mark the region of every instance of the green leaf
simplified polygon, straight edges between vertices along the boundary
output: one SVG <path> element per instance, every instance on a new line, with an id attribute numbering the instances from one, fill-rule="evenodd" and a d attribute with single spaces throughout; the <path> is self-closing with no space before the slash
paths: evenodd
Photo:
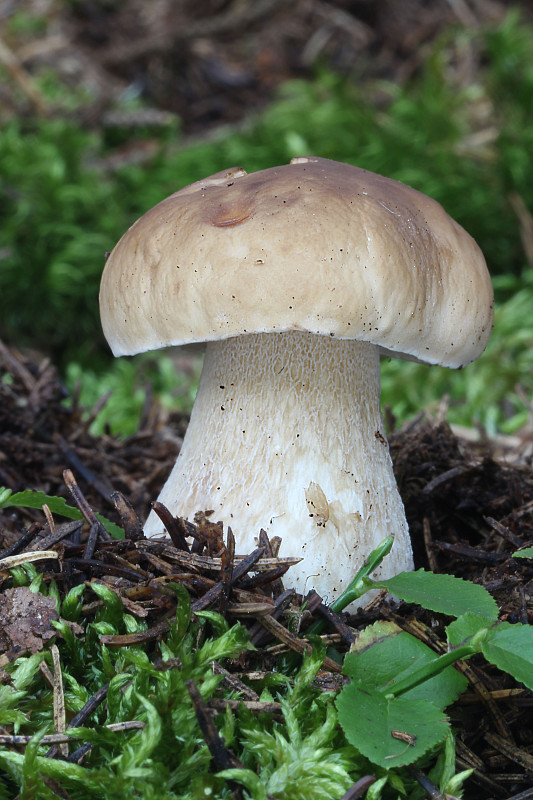
<path id="1" fill-rule="evenodd" d="M 62 781 L 66 778 L 72 780 L 76 780 L 82 785 L 87 786 L 89 778 L 91 774 L 89 770 L 77 764 L 67 762 L 63 760 L 47 758 L 42 756 L 37 756 L 35 759 L 36 770 L 57 780 Z M 14 751 L 9 751 L 7 749 L 0 751 L 0 762 L 5 761 L 15 765 L 20 768 L 23 767 L 25 760 L 25 755 Z"/>
<path id="2" fill-rule="evenodd" d="M 94 591 L 103 602 L 103 608 L 99 609 L 96 622 L 100 623 L 104 622 L 113 626 L 117 631 L 121 630 L 123 623 L 123 605 L 121 597 L 107 586 L 95 581 L 90 583 L 90 588 Z"/>
<path id="3" fill-rule="evenodd" d="M 0 494 L 0 507 L 6 508 L 11 507 L 17 507 L 41 509 L 45 503 L 53 514 L 58 514 L 69 519 L 78 520 L 83 519 L 83 516 L 78 509 L 67 504 L 63 497 L 50 496 L 41 491 L 29 490 L 4 496 L 4 493 Z M 120 539 L 124 539 L 124 533 L 123 529 L 97 512 L 96 516 L 109 534 L 115 538 Z"/>
<path id="4" fill-rule="evenodd" d="M 22 800 L 33 800 L 39 796 L 39 791 L 42 786 L 42 780 L 38 773 L 36 766 L 41 740 L 48 730 L 48 726 L 44 725 L 32 737 L 25 748 L 22 775 L 22 790 L 20 796 Z"/>
<path id="5" fill-rule="evenodd" d="M 0 800 L 12 800 L 13 795 L 12 792 L 12 788 L 8 787 L 7 782 L 7 776 L 2 776 L 4 777 L 0 777 Z"/>
<path id="6" fill-rule="evenodd" d="M 20 727 L 20 725 L 24 725 L 27 721 L 25 714 L 21 711 L 13 709 L 0 709 L 0 725 L 5 725 L 12 724 L 16 725 L 18 730 Z"/>
<path id="7" fill-rule="evenodd" d="M 237 782 L 242 785 L 251 792 L 251 796 L 256 800 L 266 800 L 267 796 L 266 788 L 261 780 L 252 770 L 243 768 L 230 768 L 216 773 L 218 777 Z"/>
<path id="8" fill-rule="evenodd" d="M 470 776 L 474 770 L 469 769 L 456 773 L 456 747 L 453 733 L 450 732 L 446 739 L 445 744 L 440 753 L 435 765 L 428 774 L 429 779 L 438 786 L 442 795 L 447 796 L 460 797 L 462 793 L 463 784 Z"/>
<path id="9" fill-rule="evenodd" d="M 16 660 L 16 667 L 12 674 L 12 683 L 17 690 L 24 690 L 28 688 L 35 677 L 39 675 L 39 665 L 43 658 L 43 654 L 39 652 L 27 657 L 22 657 Z"/>
<path id="10" fill-rule="evenodd" d="M 229 625 L 226 619 L 217 612 L 208 609 L 195 612 L 195 616 L 199 620 L 205 621 L 210 623 L 213 631 L 214 636 L 216 639 L 229 631 Z"/>
<path id="11" fill-rule="evenodd" d="M 385 693 L 393 689 L 394 685 L 424 665 L 430 665 L 437 660 L 437 655 L 425 644 L 391 622 L 377 622 L 365 629 L 358 638 L 353 649 L 345 658 L 343 672 L 360 684 L 373 689 L 379 689 Z M 405 692 L 404 698 L 431 701 L 433 705 L 442 710 L 456 700 L 459 694 L 467 688 L 467 680 L 450 665 L 438 675 L 432 676 L 419 685 Z"/>
<path id="12" fill-rule="evenodd" d="M 465 643 L 471 643 L 469 640 L 481 631 L 488 628 L 491 623 L 487 618 L 473 613 L 467 613 L 460 616 L 446 627 L 447 638 L 449 643 L 452 647 L 457 647 Z"/>
<path id="13" fill-rule="evenodd" d="M 482 653 L 488 661 L 504 671 L 509 673 L 518 681 L 522 683 L 530 689 L 533 689 L 533 626 L 503 622 L 490 629 L 481 644 Z"/>
<path id="14" fill-rule="evenodd" d="M 95 630 L 98 636 L 109 635 L 117 635 L 118 631 L 116 627 L 110 623 L 106 621 L 102 620 L 97 622 L 90 623 L 89 626 L 91 629 Z"/>
<path id="15" fill-rule="evenodd" d="M 12 494 L 12 490 L 4 487 L 0 487 L 0 508 L 9 506 L 8 501 Z"/>
<path id="16" fill-rule="evenodd" d="M 81 685 L 74 677 L 66 672 L 63 674 L 65 685 L 65 704 L 68 710 L 75 713 L 79 712 L 88 701 L 90 698 L 90 693 L 85 685 Z"/>
<path id="17" fill-rule="evenodd" d="M 107 696 L 107 717 L 106 722 L 111 722 L 122 721 L 128 718 L 121 713 L 125 703 L 125 698 L 124 691 L 125 686 L 131 683 L 131 676 L 127 673 L 120 673 L 110 678 Z"/>
<path id="18" fill-rule="evenodd" d="M 533 547 L 526 547 L 513 553 L 512 556 L 514 558 L 529 558 L 533 559 Z"/>
<path id="19" fill-rule="evenodd" d="M 51 626 L 57 630 L 63 639 L 63 647 L 73 655 L 79 648 L 79 644 L 76 639 L 72 629 L 65 620 L 59 619 L 61 620 L 51 620 Z M 79 658 L 76 658 L 77 654 L 73 657 L 75 657 L 79 667 L 82 663 Z"/>
<path id="20" fill-rule="evenodd" d="M 382 796 L 382 790 L 385 786 L 389 780 L 389 776 L 385 775 L 370 786 L 365 796 L 365 800 L 381 800 Z M 392 776 L 393 775 L 397 776 L 393 773 L 388 773 Z M 405 791 L 402 793 L 405 794 Z"/>
<path id="21" fill-rule="evenodd" d="M 154 705 L 136 692 L 137 699 L 144 708 L 147 719 L 147 724 L 143 729 L 133 735 L 128 741 L 120 755 L 113 759 L 112 764 L 117 764 L 121 773 L 125 776 L 142 778 L 144 773 L 143 766 L 148 764 L 153 751 L 157 747 L 162 735 L 162 721 Z"/>
<path id="22" fill-rule="evenodd" d="M 312 646 L 312 650 L 304 653 L 302 662 L 299 671 L 294 677 L 293 688 L 291 694 L 291 703 L 293 706 L 306 691 L 308 687 L 316 677 L 323 663 L 326 653 L 326 644 L 317 636 L 309 636 Z"/>
<path id="23" fill-rule="evenodd" d="M 373 582 L 374 586 L 378 588 L 386 588 L 390 593 L 407 602 L 414 603 L 433 611 L 453 616 L 459 616 L 468 612 L 476 613 L 493 620 L 497 620 L 498 608 L 492 596 L 481 586 L 447 574 L 437 574 L 420 569 L 414 572 L 404 572 L 392 578 Z"/>
<path id="24" fill-rule="evenodd" d="M 78 621 L 81 615 L 83 604 L 83 594 L 85 590 L 85 584 L 80 584 L 70 589 L 63 601 L 62 608 L 62 616 L 67 620 L 75 622 Z"/>
<path id="25" fill-rule="evenodd" d="M 167 587 L 175 592 L 178 602 L 175 617 L 172 622 L 166 643 L 170 650 L 176 652 L 186 634 L 190 624 L 191 618 L 191 603 L 190 596 L 186 588 L 182 584 L 178 584 L 174 582 L 168 582 Z"/>
<path id="26" fill-rule="evenodd" d="M 235 657 L 242 651 L 255 649 L 250 641 L 247 629 L 240 623 L 238 623 L 221 635 L 214 639 L 208 639 L 197 652 L 197 656 L 198 664 L 204 666 L 212 661 L 223 659 L 227 657 Z"/>
<path id="27" fill-rule="evenodd" d="M 390 769 L 412 763 L 445 739 L 449 730 L 449 723 L 442 711 L 426 700 L 413 700 L 405 696 L 397 698 L 387 698 L 385 694 L 374 689 L 369 689 L 359 683 L 352 682 L 342 690 L 336 701 L 340 722 L 347 738 L 359 751 L 371 761 L 386 769 Z"/>
<path id="28" fill-rule="evenodd" d="M 56 611 L 59 617 L 61 610 L 61 596 L 55 579 L 52 579 L 48 586 L 48 596 L 54 598 L 56 605 Z"/>

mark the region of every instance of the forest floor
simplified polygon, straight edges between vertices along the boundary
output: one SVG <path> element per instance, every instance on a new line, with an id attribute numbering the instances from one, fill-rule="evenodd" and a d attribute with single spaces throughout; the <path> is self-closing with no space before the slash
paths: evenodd
<path id="1" fill-rule="evenodd" d="M 16 3 L 0 0 L 0 16 L 9 31 L 0 49 L 0 60 L 15 80 L 0 91 L 0 112 L 20 117 L 57 114 L 53 101 L 43 96 L 32 78 L 50 68 L 73 93 L 84 91 L 87 100 L 71 112 L 87 127 L 140 125 L 164 120 L 166 115 L 178 115 L 185 136 L 203 137 L 221 126 L 238 124 L 267 105 L 282 82 L 294 78 L 310 78 L 321 65 L 364 84 L 381 79 L 401 84 L 415 75 L 421 67 L 434 40 L 451 25 L 474 28 L 503 19 L 509 4 L 495 0 L 402 0 L 268 0 L 182 0 L 178 2 L 131 0 L 119 3 L 96 0 L 62 4 L 51 0 L 27 0 L 24 20 L 8 25 L 17 12 Z M 117 106 L 135 99 L 142 101 L 142 109 L 118 111 Z M 525 20 L 533 18 L 531 5 L 519 2 Z"/>
<path id="2" fill-rule="evenodd" d="M 310 595 L 297 637 L 288 628 L 303 599 L 291 592 L 290 566 L 269 550 L 268 538 L 261 542 L 272 559 L 266 572 L 257 568 L 257 555 L 234 553 L 228 532 L 201 513 L 195 525 L 164 517 L 172 540 L 144 540 L 141 525 L 174 462 L 188 419 L 183 416 L 168 416 L 148 401 L 138 433 L 125 439 L 93 436 L 88 428 L 96 410 L 87 415 L 66 392 L 54 367 L 45 361 L 38 365 L 3 344 L 0 348 L 0 371 L 10 378 L 0 383 L 0 484 L 16 492 L 31 489 L 62 497 L 82 510 L 85 522 L 56 522 L 53 514 L 34 509 L 10 508 L 0 510 L 0 557 L 38 550 L 58 550 L 58 562 L 40 562 L 47 583 L 54 578 L 62 596 L 74 585 L 91 580 L 103 581 L 119 591 L 125 602 L 143 606 L 148 627 L 146 642 L 164 635 L 172 604 L 161 582 L 170 576 L 191 592 L 193 610 L 209 607 L 246 624 L 258 649 L 248 660 L 248 669 L 273 670 L 282 651 L 305 648 L 305 629 L 313 620 L 327 618 L 329 630 L 339 650 L 346 653 L 356 631 L 377 620 L 389 619 L 438 650 L 443 647 L 445 618 L 410 604 L 386 601 L 383 593 L 353 614 L 330 615 L 316 594 Z M 392 457 L 411 532 L 416 566 L 459 576 L 484 586 L 498 602 L 501 620 L 532 624 L 533 559 L 513 559 L 512 552 L 533 542 L 533 483 L 531 434 L 492 441 L 472 431 L 456 435 L 445 422 L 422 417 L 390 435 Z M 474 767 L 470 798 L 528 798 L 532 782 L 533 696 L 511 678 L 476 657 L 467 663 L 470 688 L 448 712 L 457 730 L 458 769 Z M 31 630 L 20 627 L 19 638 L 3 638 L 4 659 L 11 659 L 36 646 Z M 96 511 L 125 529 L 126 539 L 112 540 L 95 518 Z M 323 689 L 338 688 L 339 675 L 326 665 L 319 678 Z M 191 549 L 183 541 L 184 534 L 197 542 Z M 266 617 L 274 621 L 265 629 Z M 239 659 L 240 674 L 246 665 Z"/>

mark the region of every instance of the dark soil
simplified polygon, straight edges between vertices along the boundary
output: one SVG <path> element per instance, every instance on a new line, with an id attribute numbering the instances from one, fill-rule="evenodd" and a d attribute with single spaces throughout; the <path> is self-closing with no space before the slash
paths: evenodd
<path id="1" fill-rule="evenodd" d="M 143 539 L 141 526 L 175 459 L 187 421 L 182 417 L 162 421 L 157 409 L 147 406 L 139 433 L 122 441 L 110 436 L 95 438 L 75 398 L 68 397 L 53 365 L 36 364 L 0 344 L 0 483 L 16 492 L 31 488 L 62 496 L 82 510 L 86 522 L 63 522 L 46 517 L 41 510 L 11 508 L 0 511 L 0 557 L 40 549 L 59 550 L 60 562 L 37 562 L 48 580 L 54 577 L 62 593 L 84 580 L 102 580 L 120 593 L 131 612 L 140 614 L 150 623 L 142 641 L 155 641 L 165 634 L 176 601 L 164 591 L 165 580 L 179 581 L 189 589 L 194 610 L 210 607 L 247 625 L 258 650 L 234 667 L 240 672 L 274 669 L 282 651 L 305 649 L 305 628 L 316 618 L 326 619 L 338 650 L 345 653 L 356 631 L 378 619 L 391 619 L 439 652 L 443 649 L 445 618 L 411 605 L 386 602 L 382 595 L 356 614 L 330 615 L 315 594 L 310 596 L 298 637 L 286 627 L 303 599 L 292 593 L 288 561 L 276 557 L 266 536 L 259 541 L 261 548 L 245 558 L 236 556 L 231 535 L 201 513 L 193 524 L 163 515 L 173 543 Z M 390 436 L 391 450 L 412 536 L 417 566 L 453 574 L 483 585 L 497 600 L 502 621 L 533 623 L 533 560 L 510 558 L 516 549 L 533 543 L 533 472 L 528 439 L 470 442 L 456 436 L 446 423 L 421 419 Z M 458 768 L 475 768 L 465 796 L 479 800 L 491 798 L 528 798 L 533 781 L 532 693 L 477 657 L 460 666 L 470 681 L 470 689 L 449 712 L 457 728 Z M 328 659 L 319 678 L 323 690 L 339 686 L 338 665 Z M 126 540 L 112 540 L 93 514 L 99 512 L 126 530 Z M 4 659 L 19 656 L 22 648 L 3 633 Z M 108 637 L 111 647 L 131 643 L 127 637 Z M 27 598 L 6 596 L 5 603 L 24 606 Z M 39 631 L 32 630 L 28 647 L 37 647 Z"/>

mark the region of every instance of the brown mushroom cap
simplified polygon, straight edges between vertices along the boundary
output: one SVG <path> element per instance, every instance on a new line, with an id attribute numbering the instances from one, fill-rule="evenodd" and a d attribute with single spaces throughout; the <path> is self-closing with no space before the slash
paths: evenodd
<path id="1" fill-rule="evenodd" d="M 110 255 L 102 277 L 100 303 L 103 330 L 115 355 L 126 355 L 164 347 L 233 337 L 241 334 L 295 330 L 374 343 L 392 354 L 457 368 L 475 359 L 486 346 L 493 320 L 493 293 L 484 257 L 473 239 L 432 199 L 403 184 L 350 165 L 319 158 L 299 158 L 286 165 L 248 174 L 239 169 L 219 173 L 182 189 L 152 208 L 125 233 Z"/>

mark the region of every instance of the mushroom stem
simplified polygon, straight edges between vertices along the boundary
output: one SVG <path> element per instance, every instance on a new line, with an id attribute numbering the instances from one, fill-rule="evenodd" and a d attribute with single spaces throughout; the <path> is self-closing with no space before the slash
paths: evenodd
<path id="1" fill-rule="evenodd" d="M 208 344 L 199 389 L 181 452 L 159 499 L 174 514 L 192 519 L 196 511 L 213 509 L 213 518 L 231 526 L 236 539 L 237 552 L 246 553 L 255 547 L 260 528 L 282 539 L 281 555 L 302 557 L 302 562 L 290 570 L 289 582 L 303 593 L 313 587 L 330 603 L 346 588 L 367 555 L 390 533 L 396 541 L 379 574 L 385 577 L 413 568 L 412 554 L 403 505 L 396 486 L 380 408 L 379 347 L 354 340 L 343 340 L 297 331 L 279 333 L 252 334 Z M 160 519 L 152 512 L 144 526 L 147 537 L 163 533 Z"/>

